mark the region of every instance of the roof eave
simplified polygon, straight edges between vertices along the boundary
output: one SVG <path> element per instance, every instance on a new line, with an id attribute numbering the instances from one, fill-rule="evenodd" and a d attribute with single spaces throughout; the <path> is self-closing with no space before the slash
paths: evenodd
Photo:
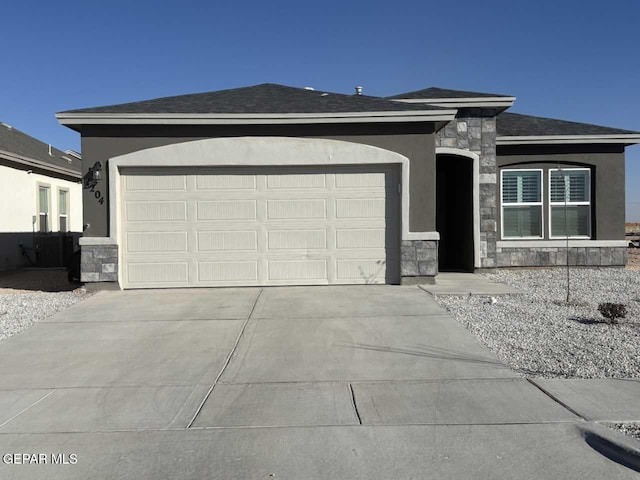
<path id="1" fill-rule="evenodd" d="M 192 125 L 269 124 L 345 123 L 402 122 L 418 122 L 423 121 L 432 122 L 453 120 L 457 111 L 452 109 L 431 110 L 366 112 L 318 113 L 262 114 L 171 114 L 167 113 L 155 114 L 123 113 L 114 114 L 110 113 L 57 113 L 56 117 L 61 125 L 70 126 L 74 125 L 139 124 Z"/>
<path id="2" fill-rule="evenodd" d="M 82 174 L 78 171 L 73 170 L 58 166 L 19 155 L 9 152 L 0 150 L 0 158 L 6 160 L 19 164 L 68 176 L 73 177 L 79 180 L 82 178 Z"/>
<path id="3" fill-rule="evenodd" d="M 516 100 L 516 97 L 472 97 L 468 98 L 449 98 L 427 99 L 402 99 L 398 98 L 389 100 L 397 102 L 416 104 L 426 104 L 440 107 L 451 108 L 510 108 Z"/>
<path id="4" fill-rule="evenodd" d="M 613 134 L 609 135 L 551 135 L 529 136 L 498 136 L 496 139 L 496 145 L 526 145 L 549 144 L 618 144 L 631 145 L 640 143 L 640 134 Z"/>

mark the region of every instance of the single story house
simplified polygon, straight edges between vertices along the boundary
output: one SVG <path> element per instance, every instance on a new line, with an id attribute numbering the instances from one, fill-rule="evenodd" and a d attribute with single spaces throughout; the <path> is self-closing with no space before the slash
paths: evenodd
<path id="1" fill-rule="evenodd" d="M 118 281 L 122 288 L 379 283 L 406 284 L 429 282 L 442 270 L 470 271 L 500 267 L 565 265 L 569 238 L 569 262 L 576 265 L 621 266 L 626 262 L 624 231 L 625 207 L 625 146 L 640 142 L 639 132 L 504 112 L 516 101 L 513 96 L 429 88 L 382 99 L 361 94 L 347 95 L 264 83 L 256 86 L 69 111 L 56 114 L 60 123 L 81 133 L 86 176 L 103 171 L 94 191 L 84 190 L 85 236 L 82 240 L 82 281 Z"/>
<path id="2" fill-rule="evenodd" d="M 62 266 L 64 262 L 63 253 L 66 238 L 72 239 L 68 254 L 73 253 L 73 240 L 80 236 L 83 224 L 82 203 L 81 160 L 79 154 L 71 151 L 63 152 L 0 121 L 0 271 L 34 265 L 39 266 Z"/>

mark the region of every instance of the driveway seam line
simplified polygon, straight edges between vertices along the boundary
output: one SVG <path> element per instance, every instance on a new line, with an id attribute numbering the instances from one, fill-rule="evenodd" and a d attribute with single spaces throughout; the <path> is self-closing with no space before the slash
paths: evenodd
<path id="1" fill-rule="evenodd" d="M 256 317 L 255 319 L 260 321 L 279 320 L 311 320 L 334 319 L 370 319 L 374 320 L 383 319 L 398 319 L 406 317 L 445 317 L 452 318 L 452 314 L 449 312 L 444 312 L 442 313 L 430 313 L 410 314 L 376 315 L 373 314 L 369 315 L 354 315 L 342 316 L 338 315 L 324 316 L 302 316 L 288 317 L 284 316 L 270 317 Z"/>
<path id="2" fill-rule="evenodd" d="M 269 429 L 293 429 L 338 428 L 386 428 L 409 427 L 467 427 L 471 426 L 486 427 L 514 427 L 526 425 L 543 426 L 564 425 L 571 424 L 576 425 L 577 421 L 567 420 L 561 421 L 504 422 L 488 423 L 405 423 L 392 423 L 352 424 L 324 424 L 260 425 L 213 426 L 195 427 L 191 428 L 192 431 L 246 430 Z M 183 432 L 184 428 L 179 427 L 163 428 L 153 428 L 98 430 L 34 431 L 30 432 L 0 432 L 0 437 L 12 436 L 71 435 L 102 434 L 118 434 L 158 432 Z M 602 423 L 587 421 L 586 424 L 600 424 Z"/>
<path id="3" fill-rule="evenodd" d="M 363 425 L 362 420 L 359 412 L 358 409 L 355 397 L 355 394 L 351 383 L 348 384 L 350 392 L 352 404 L 357 418 L 360 425 Z"/>
<path id="4" fill-rule="evenodd" d="M 251 311 L 244 322 L 232 348 L 223 365 L 222 368 L 209 389 L 186 428 L 190 429 L 201 411 L 227 367 L 230 362 L 233 355 L 234 354 L 255 309 L 259 299 L 263 291 L 262 287 L 259 291 Z"/>
<path id="5" fill-rule="evenodd" d="M 55 390 L 51 390 L 46 394 L 38 400 L 33 403 L 8 419 L 0 425 L 0 428 L 4 427 L 4 426 L 27 411 L 47 398 L 55 392 Z"/>
<path id="6" fill-rule="evenodd" d="M 528 378 L 525 380 L 538 389 L 544 394 L 557 403 L 584 421 L 590 421 L 568 405 L 552 394 L 544 388 L 536 383 L 533 379 Z"/>

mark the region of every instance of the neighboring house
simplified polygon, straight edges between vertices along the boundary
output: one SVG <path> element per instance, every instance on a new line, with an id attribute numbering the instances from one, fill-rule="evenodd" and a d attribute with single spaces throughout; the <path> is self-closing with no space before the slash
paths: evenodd
<path id="1" fill-rule="evenodd" d="M 63 266 L 74 243 L 82 230 L 82 203 L 81 162 L 79 154 L 71 151 L 66 153 L 52 147 L 4 123 L 0 123 L 0 271 L 27 266 Z"/>
<path id="2" fill-rule="evenodd" d="M 81 133 L 86 175 L 104 171 L 93 192 L 85 190 L 85 237 L 81 240 L 83 281 L 119 281 L 122 288 L 363 283 L 412 283 L 433 281 L 439 270 L 469 271 L 499 267 L 565 265 L 566 239 L 569 235 L 569 263 L 580 265 L 624 266 L 626 259 L 624 232 L 624 146 L 640 142 L 640 133 L 509 113 L 515 97 L 431 88 L 383 99 L 361 95 L 347 95 L 268 84 L 57 113 L 58 122 Z"/>

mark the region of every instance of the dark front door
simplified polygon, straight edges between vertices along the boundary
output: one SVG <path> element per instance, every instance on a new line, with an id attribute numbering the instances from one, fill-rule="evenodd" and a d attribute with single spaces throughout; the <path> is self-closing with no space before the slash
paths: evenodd
<path id="1" fill-rule="evenodd" d="M 473 160 L 468 158 L 449 155 L 438 155 L 436 167 L 436 224 L 437 230 L 440 234 L 439 251 L 439 271 L 474 271 L 473 208 Z"/>

